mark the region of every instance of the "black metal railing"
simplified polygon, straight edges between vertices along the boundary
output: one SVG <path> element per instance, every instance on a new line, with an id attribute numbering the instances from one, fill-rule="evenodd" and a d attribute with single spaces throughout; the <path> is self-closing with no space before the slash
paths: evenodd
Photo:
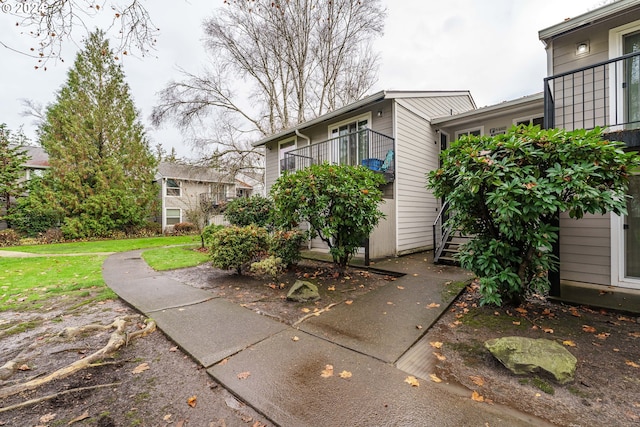
<path id="1" fill-rule="evenodd" d="M 636 52 L 552 76 L 544 79 L 544 128 L 563 128 L 569 130 L 582 128 L 587 129 L 602 127 L 625 129 L 640 128 L 640 52 Z"/>
<path id="2" fill-rule="evenodd" d="M 328 140 L 297 148 L 286 152 L 284 158 L 280 160 L 280 170 L 291 172 L 303 169 L 313 164 L 320 164 L 326 162 L 334 164 L 362 165 L 374 170 L 385 174 L 388 178 L 393 179 L 395 168 L 395 162 L 394 139 L 378 132 L 368 129 L 338 136 Z"/>

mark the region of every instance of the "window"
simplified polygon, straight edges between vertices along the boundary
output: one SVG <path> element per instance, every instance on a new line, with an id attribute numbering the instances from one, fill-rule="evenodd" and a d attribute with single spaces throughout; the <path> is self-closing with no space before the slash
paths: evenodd
<path id="1" fill-rule="evenodd" d="M 481 136 L 485 133 L 483 127 L 479 127 L 477 128 L 472 128 L 459 131 L 455 132 L 455 134 L 456 140 L 460 138 L 462 136 Z"/>
<path id="2" fill-rule="evenodd" d="M 295 140 L 287 140 L 289 141 L 279 142 L 279 155 L 280 173 L 287 171 L 293 172 L 295 169 L 295 158 L 292 156 L 286 156 L 286 153 L 295 149 Z"/>
<path id="3" fill-rule="evenodd" d="M 177 180 L 173 179 L 167 179 L 166 182 L 166 196 L 181 196 L 181 189 L 180 184 Z"/>
<path id="4" fill-rule="evenodd" d="M 544 119 L 542 116 L 533 116 L 529 117 L 525 117 L 519 118 L 513 120 L 514 125 L 518 126 L 520 125 L 524 125 L 526 126 L 531 125 L 543 127 L 543 123 Z"/>
<path id="5" fill-rule="evenodd" d="M 369 158 L 369 134 L 368 132 L 370 120 L 369 115 L 340 123 L 330 128 L 330 137 L 333 141 L 334 161 L 339 164 L 358 165 L 365 159 Z"/>
<path id="6" fill-rule="evenodd" d="M 181 209 L 171 208 L 167 208 L 165 217 L 166 225 L 174 225 L 181 222 Z"/>

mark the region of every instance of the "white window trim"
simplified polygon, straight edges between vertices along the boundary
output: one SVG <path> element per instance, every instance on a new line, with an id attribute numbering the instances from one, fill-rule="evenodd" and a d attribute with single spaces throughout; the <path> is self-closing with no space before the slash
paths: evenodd
<path id="1" fill-rule="evenodd" d="M 336 123 L 333 123 L 328 126 L 328 139 L 331 139 L 333 130 L 347 124 L 354 122 L 358 122 L 363 120 L 367 120 L 368 125 L 368 129 L 371 129 L 372 123 L 372 114 L 373 113 L 369 112 L 362 115 L 349 118 Z"/>
<path id="2" fill-rule="evenodd" d="M 170 210 L 178 210 L 179 212 L 179 223 L 182 222 L 183 214 L 182 210 L 181 208 L 171 207 L 165 207 L 164 214 L 165 218 L 165 222 L 164 226 L 166 227 L 176 225 L 174 224 L 168 224 L 168 221 L 166 221 L 170 218 L 176 218 L 174 217 L 168 217 L 167 215 L 167 211 Z"/>
<path id="3" fill-rule="evenodd" d="M 618 27 L 613 28 L 609 30 L 609 59 L 613 59 L 623 55 L 623 39 L 625 35 L 638 31 L 640 31 L 640 19 Z M 624 112 L 624 96 L 615 96 L 615 92 L 610 91 L 610 97 L 617 98 L 617 102 L 609 102 L 610 106 L 610 123 L 617 123 L 616 113 Z M 623 67 L 617 67 L 617 72 L 615 72 L 614 64 L 611 63 L 609 73 L 609 88 L 615 88 L 615 91 L 619 91 L 622 89 L 616 86 L 616 81 L 620 84 L 623 80 Z M 621 125 L 619 126 L 610 126 L 609 131 L 623 130 Z"/>
<path id="4" fill-rule="evenodd" d="M 292 150 L 298 148 L 297 145 L 297 141 L 295 136 L 290 138 L 288 138 L 280 141 L 279 140 L 277 145 L 278 149 L 277 155 L 278 175 L 282 174 L 281 162 L 284 158 L 284 154 L 282 150 L 282 146 L 290 143 L 294 144 L 288 149 Z M 281 159 L 281 155 L 283 155 L 282 157 Z"/>
<path id="5" fill-rule="evenodd" d="M 458 140 L 461 135 L 467 135 L 471 132 L 479 130 L 480 132 L 480 136 L 484 136 L 485 132 L 484 131 L 484 126 L 476 126 L 478 127 L 474 127 L 461 130 L 455 132 L 455 140 Z"/>

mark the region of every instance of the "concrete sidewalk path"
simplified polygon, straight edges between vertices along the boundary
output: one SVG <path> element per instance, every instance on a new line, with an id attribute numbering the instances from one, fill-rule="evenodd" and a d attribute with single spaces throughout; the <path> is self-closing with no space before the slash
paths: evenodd
<path id="1" fill-rule="evenodd" d="M 103 274 L 106 282 L 122 299 L 157 321 L 158 327 L 205 368 L 213 378 L 276 425 L 297 427 L 304 426 L 543 426 L 548 424 L 539 419 L 501 406 L 475 402 L 467 395 L 461 396 L 444 386 L 433 383 L 422 375 L 419 387 L 413 387 L 404 381 L 412 371 L 397 369 L 400 364 L 411 368 L 421 356 L 420 342 L 429 326 L 441 315 L 455 295 L 451 290 L 456 281 L 469 280 L 469 274 L 454 267 L 433 266 L 422 254 L 379 262 L 375 267 L 407 274 L 388 285 L 370 292 L 349 305 L 342 304 L 293 328 L 219 298 L 214 298 L 208 292 L 185 285 L 150 269 L 140 256 L 141 250 L 111 255 L 103 264 Z"/>

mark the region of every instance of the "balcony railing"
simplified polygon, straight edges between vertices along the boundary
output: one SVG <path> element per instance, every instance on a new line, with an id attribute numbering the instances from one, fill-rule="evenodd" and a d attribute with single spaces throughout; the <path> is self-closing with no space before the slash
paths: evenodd
<path id="1" fill-rule="evenodd" d="M 606 127 L 610 130 L 623 130 L 640 128 L 640 51 L 567 72 L 544 78 L 544 128 L 563 128 L 569 130 L 582 128 L 591 129 L 597 126 Z"/>
<path id="2" fill-rule="evenodd" d="M 280 162 L 281 171 L 292 172 L 303 169 L 312 165 L 326 162 L 334 164 L 363 165 L 377 172 L 383 173 L 389 181 L 394 179 L 395 165 L 394 139 L 385 135 L 369 129 L 364 129 L 359 131 L 338 136 L 329 140 L 297 148 L 286 152 Z"/>

